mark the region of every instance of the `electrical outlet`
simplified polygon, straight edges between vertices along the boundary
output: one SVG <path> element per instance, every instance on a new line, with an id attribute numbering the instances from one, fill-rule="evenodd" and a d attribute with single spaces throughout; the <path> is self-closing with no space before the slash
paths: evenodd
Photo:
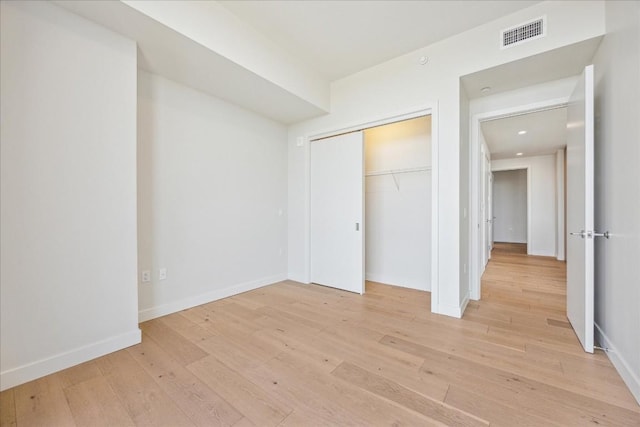
<path id="1" fill-rule="evenodd" d="M 159 280 L 165 280 L 167 277 L 167 269 L 165 268 L 161 268 L 159 271 Z"/>
<path id="2" fill-rule="evenodd" d="M 151 281 L 151 273 L 149 270 L 146 270 L 142 271 L 142 281 L 143 283 L 147 283 Z"/>

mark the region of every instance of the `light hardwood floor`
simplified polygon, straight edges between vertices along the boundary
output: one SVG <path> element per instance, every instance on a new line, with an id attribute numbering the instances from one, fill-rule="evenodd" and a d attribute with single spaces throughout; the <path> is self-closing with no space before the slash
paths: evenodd
<path id="1" fill-rule="evenodd" d="M 497 245 L 483 280 L 482 301 L 470 303 L 462 320 L 430 314 L 430 294 L 368 282 L 364 297 L 320 286 L 283 282 L 141 324 L 144 343 L 0 393 L 0 425 L 36 426 L 221 425 L 231 426 L 400 425 L 529 426 L 640 425 L 640 409 L 603 353 L 584 354 L 564 315 L 565 291 L 565 265 L 550 258 L 528 257 L 517 246 Z"/>

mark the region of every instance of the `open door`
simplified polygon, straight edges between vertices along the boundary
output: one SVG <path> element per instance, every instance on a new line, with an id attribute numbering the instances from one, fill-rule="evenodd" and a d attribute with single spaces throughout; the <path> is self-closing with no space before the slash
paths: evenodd
<path id="1" fill-rule="evenodd" d="M 310 168 L 311 190 L 310 249 L 311 259 L 310 266 L 311 282 L 358 293 L 364 293 L 364 226 L 363 222 L 364 188 L 364 173 L 363 132 L 359 131 L 311 142 L 311 163 Z"/>
<path id="2" fill-rule="evenodd" d="M 591 65 L 586 67 L 570 99 L 568 109 L 567 142 L 567 228 L 570 233 L 567 239 L 567 316 L 585 351 L 593 354 L 594 346 L 594 171 L 594 69 Z"/>

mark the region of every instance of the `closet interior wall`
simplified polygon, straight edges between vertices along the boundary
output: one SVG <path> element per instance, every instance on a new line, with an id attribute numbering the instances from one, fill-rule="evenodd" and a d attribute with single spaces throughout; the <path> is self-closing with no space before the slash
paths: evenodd
<path id="1" fill-rule="evenodd" d="M 431 271 L 431 116 L 426 116 L 364 130 L 365 160 L 365 274 L 366 280 L 427 291 L 430 291 Z"/>

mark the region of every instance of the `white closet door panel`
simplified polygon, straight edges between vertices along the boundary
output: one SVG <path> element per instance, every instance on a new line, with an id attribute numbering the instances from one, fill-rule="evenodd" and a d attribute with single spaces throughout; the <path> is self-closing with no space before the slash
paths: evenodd
<path id="1" fill-rule="evenodd" d="M 311 142 L 311 265 L 311 282 L 359 293 L 364 293 L 364 251 L 363 194 L 364 180 L 363 155 L 363 132 L 355 132 Z"/>

